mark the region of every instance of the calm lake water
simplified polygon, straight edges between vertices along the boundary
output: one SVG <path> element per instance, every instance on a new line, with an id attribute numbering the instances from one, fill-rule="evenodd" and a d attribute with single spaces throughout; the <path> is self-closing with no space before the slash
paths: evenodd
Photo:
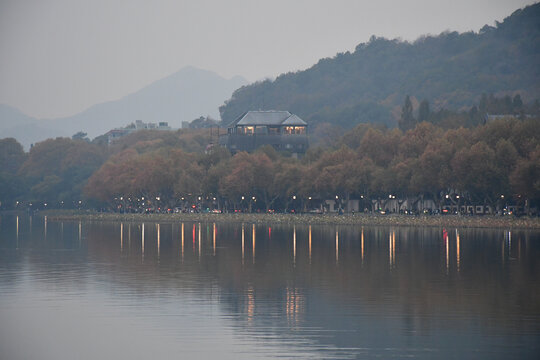
<path id="1" fill-rule="evenodd" d="M 37 217 L 1 216 L 0 221 L 0 359 L 250 359 L 283 358 L 322 359 L 419 358 L 538 359 L 540 355 L 540 232 L 499 230 L 383 227 L 321 226 L 288 226 L 241 224 L 185 223 L 53 222 Z"/>

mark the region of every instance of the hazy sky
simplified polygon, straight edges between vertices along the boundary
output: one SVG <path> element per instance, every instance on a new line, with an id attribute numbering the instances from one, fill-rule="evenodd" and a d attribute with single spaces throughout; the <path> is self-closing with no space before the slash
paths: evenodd
<path id="1" fill-rule="evenodd" d="M 535 1 L 522 0 L 411 0 L 407 1 L 365 0 L 260 0 L 125 0 L 0 0 L 0 103 L 15 106 L 30 116 L 51 117 L 71 115 L 99 102 L 117 99 L 188 65 L 214 71 L 227 78 L 240 74 L 251 81 L 309 67 L 321 58 L 334 56 L 338 52 L 353 50 L 357 44 L 367 41 L 371 35 L 412 40 L 423 34 L 437 34 L 446 30 L 477 31 L 485 24 L 493 25 L 496 20 L 501 21 L 515 10 Z"/>

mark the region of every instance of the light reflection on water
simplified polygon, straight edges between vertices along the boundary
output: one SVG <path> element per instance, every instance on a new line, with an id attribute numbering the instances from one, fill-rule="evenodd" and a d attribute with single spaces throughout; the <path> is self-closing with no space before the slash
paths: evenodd
<path id="1" fill-rule="evenodd" d="M 16 359 L 172 358 L 358 358 L 393 357 L 440 358 L 536 358 L 540 350 L 540 232 L 498 230 L 378 227 L 276 225 L 193 223 L 144 223 L 56 222 L 41 218 L 2 216 L 0 223 L 0 358 Z"/>

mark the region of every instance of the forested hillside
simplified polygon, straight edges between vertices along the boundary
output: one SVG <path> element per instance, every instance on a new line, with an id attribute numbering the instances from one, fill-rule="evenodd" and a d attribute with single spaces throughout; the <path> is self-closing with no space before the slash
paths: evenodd
<path id="1" fill-rule="evenodd" d="M 351 127 L 364 121 L 396 126 L 401 113 L 401 107 L 406 95 L 410 95 L 414 103 L 427 98 L 433 109 L 467 110 L 474 104 L 479 102 L 482 94 L 508 95 L 512 96 L 519 93 L 526 104 L 540 98 L 540 4 L 536 4 L 517 11 L 493 27 L 486 25 L 477 33 L 446 32 L 436 36 L 421 37 L 412 43 L 396 40 L 372 37 L 369 42 L 358 45 L 354 52 L 341 53 L 332 58 L 323 59 L 307 70 L 282 75 L 273 81 L 268 80 L 239 88 L 220 110 L 223 123 L 227 124 L 247 110 L 287 110 L 298 115 L 312 125 L 325 122 L 346 127 Z"/>
<path id="2" fill-rule="evenodd" d="M 14 139 L 0 139 L 0 209 L 89 208 L 106 208 L 117 211 L 143 211 L 149 208 L 160 208 L 187 207 L 254 210 L 298 211 L 315 206 L 325 199 L 362 199 L 362 209 L 371 207 L 372 200 L 388 199 L 391 194 L 401 200 L 416 197 L 431 199 L 441 206 L 447 195 L 463 204 L 486 204 L 494 207 L 509 204 L 538 207 L 540 199 L 540 135 L 539 118 L 506 118 L 469 128 L 446 129 L 425 121 L 406 131 L 367 124 L 361 124 L 343 134 L 328 148 L 316 147 L 309 149 L 304 158 L 298 160 L 285 153 L 278 153 L 270 146 L 250 154 L 242 152 L 233 156 L 223 147 L 206 148 L 211 139 L 209 130 L 189 129 L 172 132 L 145 130 L 128 135 L 110 146 L 103 142 L 89 143 L 80 139 L 55 138 L 39 143 L 26 153 Z"/>

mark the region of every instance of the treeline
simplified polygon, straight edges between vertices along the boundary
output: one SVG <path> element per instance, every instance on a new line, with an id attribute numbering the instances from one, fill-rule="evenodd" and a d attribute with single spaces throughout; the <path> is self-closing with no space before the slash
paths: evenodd
<path id="1" fill-rule="evenodd" d="M 446 129 L 424 121 L 404 132 L 397 128 L 390 129 L 376 125 L 361 124 L 344 134 L 330 148 L 312 147 L 300 161 L 266 146 L 251 154 L 243 153 L 231 156 L 225 148 L 205 146 L 211 141 L 208 130 L 168 132 L 143 131 L 132 134 L 110 147 L 72 139 L 58 138 L 39 143 L 26 154 L 14 139 L 0 140 L 2 208 L 13 207 L 17 203 L 42 207 L 46 201 L 49 207 L 74 207 L 81 200 L 83 205 L 118 210 L 134 210 L 182 207 L 255 210 L 298 211 L 308 209 L 324 199 L 364 199 L 366 207 L 370 208 L 371 200 L 384 199 L 391 195 L 401 199 L 422 196 L 441 204 L 446 194 L 460 195 L 462 203 L 496 205 L 501 198 L 523 205 L 537 204 L 540 199 L 540 119 L 507 118 L 495 120 L 473 128 Z"/>
<path id="2" fill-rule="evenodd" d="M 274 80 L 267 80 L 239 88 L 219 110 L 224 124 L 228 124 L 248 109 L 275 110 L 287 110 L 300 116 L 312 126 L 326 122 L 349 129 L 362 122 L 380 123 L 393 128 L 399 119 L 402 102 L 407 94 L 416 94 L 415 105 L 425 98 L 431 99 L 434 110 L 471 108 L 473 102 L 481 102 L 482 93 L 513 94 L 520 93 L 527 104 L 540 97 L 540 68 L 537 63 L 540 52 L 540 4 L 534 4 L 516 12 L 494 27 L 485 25 L 478 33 L 445 32 L 437 36 L 426 36 L 410 42 L 373 37 L 366 43 L 359 44 L 353 52 L 341 53 L 332 58 L 323 59 L 307 70 L 280 75 Z M 494 106 L 484 103 L 484 110 L 494 114 L 510 114 L 509 106 Z"/>
<path id="3" fill-rule="evenodd" d="M 141 131 L 132 134 L 109 146 L 106 136 L 99 136 L 90 142 L 84 133 L 79 132 L 71 138 L 61 138 L 51 139 L 38 143 L 25 153 L 21 144 L 12 138 L 0 139 L 0 209 L 11 209 L 18 206 L 37 208 L 71 208 L 83 206 L 99 206 L 100 202 L 86 196 L 84 190 L 89 178 L 108 160 L 127 149 L 142 153 L 161 151 L 168 148 L 180 148 L 190 152 L 202 153 L 211 140 L 204 131 L 182 131 L 174 132 L 152 131 Z"/>

